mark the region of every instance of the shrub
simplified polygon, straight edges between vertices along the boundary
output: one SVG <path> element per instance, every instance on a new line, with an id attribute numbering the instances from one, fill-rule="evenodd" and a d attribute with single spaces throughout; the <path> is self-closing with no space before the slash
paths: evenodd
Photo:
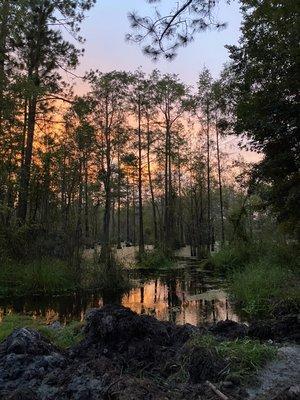
<path id="1" fill-rule="evenodd" d="M 91 289 L 95 289 L 99 290 L 104 298 L 113 301 L 118 300 L 121 295 L 129 291 L 132 288 L 127 271 L 117 262 L 113 254 L 111 252 L 109 259 L 105 260 L 101 260 L 96 252 L 93 261 L 90 262 L 86 261 L 84 266 L 85 272 L 84 286 Z"/>
<path id="2" fill-rule="evenodd" d="M 137 263 L 137 267 L 141 269 L 151 269 L 155 270 L 160 269 L 166 269 L 170 268 L 173 264 L 173 260 L 170 256 L 165 254 L 161 249 L 154 249 L 152 250 L 146 251 L 138 256 L 139 262 Z"/>

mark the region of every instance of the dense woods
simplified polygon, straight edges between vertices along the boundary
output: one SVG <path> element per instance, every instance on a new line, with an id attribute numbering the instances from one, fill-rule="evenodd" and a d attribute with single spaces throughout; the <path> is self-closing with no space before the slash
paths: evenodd
<path id="1" fill-rule="evenodd" d="M 131 72 L 113 71 L 106 73 L 91 70 L 83 78 L 89 87 L 87 94 L 78 98 L 64 80 L 65 75 L 77 67 L 81 51 L 80 23 L 94 1 L 77 1 L 1 2 L 1 107 L 0 111 L 1 151 L 1 258 L 33 258 L 45 255 L 67 259 L 79 269 L 81 248 L 101 243 L 103 253 L 113 245 L 120 247 L 122 242 L 139 246 L 139 253 L 145 252 L 145 244 L 153 244 L 167 255 L 180 246 L 191 245 L 192 253 L 200 258 L 214 249 L 215 241 L 219 244 L 234 240 L 237 235 L 245 241 L 263 221 L 278 217 L 288 233 L 296 234 L 297 226 L 298 139 L 296 133 L 296 65 L 295 61 L 296 37 L 296 15 L 291 4 L 285 3 L 277 9 L 273 3 L 260 5 L 245 1 L 241 9 L 244 14 L 243 35 L 240 45 L 229 47 L 230 60 L 218 80 L 214 80 L 207 68 L 199 73 L 199 79 L 191 89 L 173 74 L 162 74 L 156 69 L 148 76 L 140 70 Z M 227 155 L 223 144 L 232 141 L 236 133 L 248 138 L 241 143 L 264 154 L 262 161 L 255 166 L 246 165 L 240 157 Z M 172 24 L 165 27 L 161 40 L 167 40 L 175 28 Z M 280 22 L 287 15 L 291 24 L 288 32 Z M 186 11 L 185 7 L 174 18 L 180 18 L 180 27 Z M 194 2 L 193 13 L 200 12 L 198 2 Z M 64 37 L 63 29 L 68 29 L 69 39 Z M 273 54 L 280 54 L 275 61 L 270 62 Z M 265 50 L 266 36 L 271 47 Z M 262 25 L 266 17 L 271 26 Z"/>
<path id="2" fill-rule="evenodd" d="M 207 321 L 216 323 L 218 311 L 226 320 L 208 330 L 162 323 L 151 317 L 143 318 L 129 310 L 109 305 L 88 316 L 85 331 L 79 323 L 49 333 L 40 321 L 34 319 L 30 325 L 64 347 L 78 345 L 66 363 L 69 375 L 53 395 L 65 396 L 68 379 L 75 374 L 69 359 L 86 372 L 81 358 L 101 359 L 97 365 L 86 364 L 89 374 L 84 385 L 97 370 L 106 371 L 106 364 L 101 364 L 106 356 L 109 364 L 106 386 L 94 397 L 58 397 L 63 398 L 127 399 L 136 397 L 110 397 L 110 389 L 120 381 L 124 371 L 134 378 L 146 376 L 151 383 L 137 385 L 148 387 L 149 399 L 204 398 L 193 385 L 205 384 L 220 398 L 227 398 L 218 388 L 244 384 L 246 376 L 254 372 L 276 353 L 273 341 L 299 340 L 299 178 L 299 52 L 298 3 L 291 0 L 240 0 L 242 27 L 238 44 L 226 46 L 230 57 L 217 78 L 208 69 L 199 67 L 198 79 L 190 86 L 176 74 L 160 72 L 155 66 L 149 74 L 141 68 L 131 71 L 116 68 L 106 72 L 98 64 L 79 78 L 76 71 L 84 52 L 84 39 L 79 32 L 87 14 L 92 11 L 97 0 L 0 0 L 0 301 L 0 340 L 11 334 L 12 326 L 21 327 L 24 320 L 14 320 L 11 298 L 17 298 L 23 313 L 28 304 L 24 296 L 49 296 L 65 294 L 76 298 L 64 315 L 64 323 L 74 315 L 82 319 L 87 307 L 83 296 L 92 294 L 92 306 L 114 303 L 131 305 L 128 294 L 132 288 L 135 308 L 138 294 L 141 314 L 155 314 L 160 294 L 168 310 L 168 317 L 159 317 L 173 322 L 182 308 L 184 325 L 189 301 L 199 314 L 204 311 Z M 170 67 L 176 54 L 204 31 L 226 29 L 226 21 L 216 19 L 216 9 L 222 1 L 184 0 L 171 4 L 170 13 L 144 16 L 132 11 L 128 16 L 131 29 L 126 40 L 142 47 L 142 51 L 153 60 L 168 60 Z M 29 337 L 22 329 L 0 344 L 0 371 L 7 369 L 3 354 L 8 354 L 16 337 L 34 353 L 35 347 L 55 351 L 36 332 Z M 151 306 L 146 307 L 145 281 L 151 283 Z M 229 320 L 228 316 L 236 306 L 235 319 L 249 322 L 249 327 Z M 0 378 L 0 398 L 7 398 L 7 388 Z M 255 162 L 249 163 L 242 150 L 253 151 Z M 134 260 L 126 253 L 122 263 L 118 255 L 130 247 Z M 232 398 L 245 398 L 245 392 L 237 390 Z M 257 342 L 251 339 L 271 340 L 271 345 Z M 95 383 L 90 393 L 97 393 L 100 383 Z M 224 297 L 219 308 L 216 293 Z M 76 84 L 69 84 L 69 76 L 76 78 Z M 185 265 L 177 261 L 183 253 Z M 59 374 L 65 373 L 60 360 Z M 219 286 L 212 286 L 213 278 Z"/>

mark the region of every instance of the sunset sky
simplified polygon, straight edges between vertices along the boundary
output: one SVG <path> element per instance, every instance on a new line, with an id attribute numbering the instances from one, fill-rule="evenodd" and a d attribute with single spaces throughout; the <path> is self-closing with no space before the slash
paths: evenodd
<path id="1" fill-rule="evenodd" d="M 171 62 L 163 59 L 158 62 L 154 62 L 144 55 L 138 45 L 130 44 L 125 41 L 125 34 L 130 32 L 129 22 L 127 16 L 129 11 L 137 11 L 142 15 L 153 15 L 154 5 L 149 4 L 144 0 L 98 0 L 96 5 L 88 14 L 82 25 L 82 34 L 86 40 L 85 46 L 86 52 L 77 71 L 81 74 L 88 70 L 97 68 L 101 71 L 106 72 L 113 69 L 134 70 L 140 66 L 147 72 L 157 68 L 164 72 L 177 73 L 187 84 L 195 84 L 200 70 L 205 66 L 210 69 L 214 77 L 217 77 L 223 65 L 228 59 L 227 50 L 223 47 L 227 44 L 237 43 L 241 18 L 237 0 L 233 1 L 229 6 L 224 0 L 216 9 L 217 19 L 228 24 L 227 28 L 221 31 L 209 31 L 199 34 L 194 42 L 187 47 L 180 49 L 177 58 Z M 168 12 L 173 1 L 165 0 L 155 5 L 163 12 Z"/>
<path id="2" fill-rule="evenodd" d="M 86 39 L 85 48 L 85 53 L 76 72 L 80 76 L 91 69 L 98 69 L 104 73 L 115 69 L 133 71 L 140 67 L 146 72 L 150 72 L 156 68 L 166 73 L 177 73 L 183 81 L 190 85 L 196 85 L 199 73 L 203 67 L 209 68 L 213 76 L 217 78 L 224 63 L 228 61 L 228 53 L 224 46 L 228 44 L 237 44 L 240 34 L 241 16 L 238 1 L 234 0 L 229 4 L 223 0 L 215 10 L 217 21 L 227 22 L 227 27 L 222 31 L 211 30 L 198 34 L 193 42 L 185 48 L 180 48 L 176 58 L 171 62 L 164 59 L 155 62 L 143 54 L 139 45 L 126 42 L 125 34 L 131 32 L 127 12 L 136 11 L 142 16 L 153 15 L 155 7 L 144 0 L 98 0 L 96 5 L 87 15 L 82 25 L 81 35 Z M 222 147 L 226 152 L 243 154 L 248 161 L 257 161 L 257 153 L 239 151 L 236 140 L 232 137 L 222 142 Z M 80 94 L 85 92 L 87 88 L 83 82 L 68 75 L 67 80 L 71 83 L 76 84 L 76 92 Z M 156 5 L 162 13 L 170 12 L 171 0 L 164 0 Z"/>

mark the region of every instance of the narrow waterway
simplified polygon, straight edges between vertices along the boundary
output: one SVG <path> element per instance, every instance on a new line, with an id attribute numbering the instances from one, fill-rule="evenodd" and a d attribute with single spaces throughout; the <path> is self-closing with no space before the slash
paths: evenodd
<path id="1" fill-rule="evenodd" d="M 198 262 L 191 260 L 182 260 L 176 262 L 172 270 L 153 273 L 136 271 L 127 271 L 134 286 L 131 291 L 120 298 L 120 303 L 139 313 L 152 315 L 161 320 L 171 321 L 180 324 L 189 323 L 195 325 L 214 322 L 228 318 L 237 321 L 241 320 L 230 301 L 226 292 L 226 288 L 223 278 L 216 276 L 210 271 L 205 271 Z M 0 318 L 7 313 L 14 313 L 27 314 L 45 318 L 46 322 L 50 323 L 56 320 L 67 322 L 73 319 L 83 319 L 86 310 L 92 307 L 101 307 L 104 303 L 100 293 L 81 292 L 72 294 L 55 296 L 33 296 L 5 299 L 0 300 Z"/>

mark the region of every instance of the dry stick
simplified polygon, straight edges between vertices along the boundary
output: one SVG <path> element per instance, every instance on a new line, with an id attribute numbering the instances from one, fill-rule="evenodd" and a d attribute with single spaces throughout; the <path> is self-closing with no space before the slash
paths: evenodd
<path id="1" fill-rule="evenodd" d="M 224 400 L 228 400 L 230 399 L 215 387 L 217 386 L 214 386 L 211 382 L 207 381 L 206 380 L 206 384 L 212 389 L 214 393 L 218 395 L 220 399 Z"/>

